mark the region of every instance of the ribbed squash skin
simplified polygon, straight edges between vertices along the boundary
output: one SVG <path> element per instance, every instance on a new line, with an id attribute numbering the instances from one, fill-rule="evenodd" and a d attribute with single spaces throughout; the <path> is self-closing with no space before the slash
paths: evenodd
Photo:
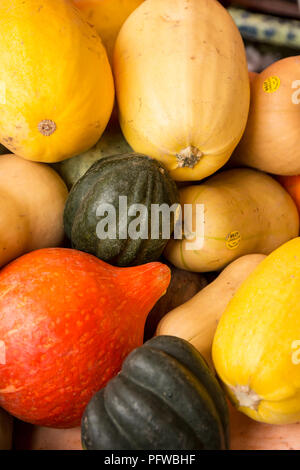
<path id="1" fill-rule="evenodd" d="M 54 166 L 55 170 L 60 174 L 69 189 L 77 182 L 96 161 L 104 157 L 119 154 L 128 153 L 132 151 L 132 150 L 125 140 L 119 127 L 116 123 L 109 126 L 97 144 L 86 152 L 72 158 L 56 164 Z"/>
<path id="2" fill-rule="evenodd" d="M 300 238 L 295 238 L 277 249 L 260 264 L 238 290 L 222 317 L 218 326 L 213 345 L 213 360 L 219 376 L 225 384 L 229 394 L 239 410 L 258 421 L 274 424 L 283 424 L 300 423 L 300 368 L 299 364 L 300 336 Z"/>
<path id="3" fill-rule="evenodd" d="M 170 336 L 162 336 L 152 339 L 131 353 L 124 362 L 120 374 L 108 383 L 108 385 L 94 396 L 87 407 L 82 419 L 82 441 L 84 449 L 93 450 L 172 450 L 223 449 L 228 447 L 228 411 L 224 395 L 218 383 L 199 353 L 186 341 Z"/>
<path id="4" fill-rule="evenodd" d="M 79 11 L 67 0 L 7 0 L 0 3 L 0 141 L 13 152 L 26 159 L 50 163 L 61 161 L 87 150 L 98 141 L 106 126 L 111 114 L 114 98 L 114 87 L 112 75 L 105 49 L 94 28 L 84 21 Z"/>
<path id="5" fill-rule="evenodd" d="M 179 202 L 179 197 L 176 185 L 170 177 L 166 169 L 158 162 L 143 155 L 131 154 L 124 154 L 104 158 L 95 163 L 71 190 L 65 209 L 64 216 L 65 231 L 72 244 L 76 249 L 90 253 L 105 261 L 118 266 L 138 265 L 157 260 L 160 256 L 168 240 L 163 238 L 151 239 L 151 215 L 150 210 L 152 204 L 166 204 L 170 206 Z M 149 218 L 143 217 L 141 225 L 148 223 L 149 231 L 149 237 L 145 240 L 139 239 L 135 240 L 130 238 L 119 239 L 118 228 L 119 196 L 127 197 L 128 209 L 133 204 L 142 204 L 148 207 Z M 100 203 L 111 203 L 117 210 L 117 238 L 100 240 L 96 234 L 97 225 L 101 218 L 96 216 L 96 212 Z M 170 217 L 170 234 L 173 230 L 174 222 Z M 125 225 L 130 223 L 135 217 L 128 216 Z"/>
<path id="6" fill-rule="evenodd" d="M 124 22 L 127 18 L 144 0 L 72 0 L 74 4 L 78 7 L 88 22 L 94 25 L 106 48 L 110 60 L 113 54 L 113 50 L 116 38 Z"/>
<path id="7" fill-rule="evenodd" d="M 244 48 L 240 34 L 228 12 L 216 0 L 148 0 L 132 13 L 123 26 L 117 39 L 114 55 L 114 70 L 121 124 L 126 139 L 134 150 L 162 161 L 170 171 L 173 178 L 180 181 L 191 180 L 199 180 L 213 173 L 226 163 L 240 139 L 246 124 L 249 106 L 249 79 Z"/>

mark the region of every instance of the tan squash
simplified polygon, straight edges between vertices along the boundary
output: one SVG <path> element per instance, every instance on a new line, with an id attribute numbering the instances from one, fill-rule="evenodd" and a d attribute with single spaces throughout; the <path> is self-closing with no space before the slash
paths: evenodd
<path id="1" fill-rule="evenodd" d="M 62 242 L 64 237 L 63 222 L 63 211 L 68 193 L 65 184 L 59 176 L 53 169 L 46 165 L 28 161 L 14 155 L 2 155 L 0 159 L 0 266 L 25 253 L 39 248 L 59 246 Z"/>
<path id="2" fill-rule="evenodd" d="M 114 87 L 112 73 L 105 49 L 96 31 L 82 17 L 80 13 L 69 0 L 8 0 L 0 2 L 0 142 L 11 151 L 28 160 L 51 163 L 64 160 L 87 150 L 97 142 L 105 129 L 111 114 L 114 100 Z"/>
<path id="3" fill-rule="evenodd" d="M 250 96 L 249 80 L 244 46 L 239 31 L 227 11 L 215 0 L 146 0 L 125 22 L 116 41 L 114 57 L 114 70 L 122 130 L 131 147 L 137 152 L 145 154 L 162 161 L 170 171 L 173 178 L 178 181 L 199 180 L 212 174 L 226 163 L 243 134 L 248 114 Z"/>
<path id="4" fill-rule="evenodd" d="M 164 316 L 158 325 L 155 335 L 166 335 L 177 336 L 186 340 L 193 344 L 212 366 L 211 351 L 213 339 L 219 321 L 228 304 L 242 283 L 266 256 L 259 254 L 251 254 L 240 258 L 231 263 L 216 279 L 187 302 L 174 309 Z"/>
<path id="5" fill-rule="evenodd" d="M 212 177 L 202 184 L 187 187 L 180 190 L 180 196 L 182 207 L 188 203 L 192 208 L 191 214 L 186 210 L 183 218 L 185 224 L 183 238 L 170 240 L 165 250 L 164 255 L 171 263 L 180 268 L 195 272 L 203 272 L 220 270 L 234 260 L 244 255 L 254 253 L 268 254 L 285 242 L 299 235 L 299 217 L 295 203 L 281 185 L 271 177 L 261 172 L 250 169 L 236 169 L 222 172 Z M 199 205 L 204 206 L 204 224 L 201 223 L 201 212 L 196 218 L 196 212 Z M 196 230 L 197 221 L 200 229 Z"/>
<path id="6" fill-rule="evenodd" d="M 300 117 L 300 56 L 286 58 L 275 63 L 261 73 L 251 78 L 251 101 L 249 117 L 245 133 L 232 158 L 234 165 L 243 165 L 255 168 L 278 175 L 300 175 L 300 148 L 299 139 Z"/>

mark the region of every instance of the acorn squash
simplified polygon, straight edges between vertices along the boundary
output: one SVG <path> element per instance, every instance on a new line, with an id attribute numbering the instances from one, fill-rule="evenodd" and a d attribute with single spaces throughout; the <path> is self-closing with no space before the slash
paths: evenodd
<path id="1" fill-rule="evenodd" d="M 179 181 L 199 180 L 212 174 L 225 164 L 242 136 L 247 120 L 250 97 L 249 78 L 243 41 L 237 28 L 227 11 L 215 0 L 148 0 L 132 13 L 123 26 L 117 39 L 114 54 L 114 70 L 121 126 L 127 141 L 136 152 L 143 153 L 159 160 L 164 163 L 174 179 Z"/>
<path id="2" fill-rule="evenodd" d="M 114 100 L 114 87 L 112 74 L 106 52 L 97 33 L 82 17 L 79 11 L 67 0 L 54 1 L 50 0 L 8 0 L 0 3 L 0 141 L 11 151 L 26 159 L 50 163 L 64 160 L 87 150 L 97 142 L 105 129 L 111 114 Z"/>
<path id="3" fill-rule="evenodd" d="M 261 262 L 239 289 L 220 320 L 213 343 L 213 361 L 218 374 L 224 383 L 229 394 L 238 409 L 257 421 L 274 424 L 287 424 L 300 422 L 300 263 L 300 238 L 295 238 L 279 248 Z"/>
<path id="4" fill-rule="evenodd" d="M 225 449 L 229 445 L 227 404 L 223 392 L 214 376 L 196 349 L 184 340 L 169 336 L 162 336 L 152 339 L 131 353 L 124 362 L 120 373 L 92 398 L 85 411 L 82 420 L 82 441 L 84 449 L 93 450 L 168 450 Z"/>
<path id="5" fill-rule="evenodd" d="M 179 197 L 176 185 L 170 177 L 166 169 L 158 162 L 143 155 L 133 154 L 124 154 L 104 158 L 96 162 L 79 181 L 75 184 L 70 193 L 65 207 L 64 218 L 65 231 L 74 248 L 90 253 L 105 261 L 118 266 L 138 265 L 157 260 L 160 256 L 173 231 L 176 213 L 179 206 Z M 151 210 L 153 204 L 160 205 L 164 204 L 175 209 L 170 215 L 169 221 L 165 223 L 169 233 L 163 233 L 162 218 L 156 219 L 158 231 L 155 237 L 151 233 L 153 219 Z M 130 230 L 132 226 L 138 228 L 132 236 Z M 106 204 L 113 210 L 107 214 Z M 144 210 L 140 213 L 140 206 L 136 208 L 137 204 L 142 205 Z M 125 198 L 125 204 L 121 202 L 120 197 Z M 136 216 L 139 211 L 138 222 Z"/>
<path id="6" fill-rule="evenodd" d="M 295 204 L 289 195 L 278 182 L 268 175 L 251 169 L 237 169 L 222 172 L 212 177 L 200 185 L 189 186 L 180 190 L 181 205 L 190 204 L 191 211 L 184 210 L 184 216 L 183 239 L 170 240 L 164 252 L 166 259 L 179 268 L 197 272 L 204 272 L 220 270 L 237 258 L 247 254 L 255 253 L 268 254 L 285 242 L 299 235 L 299 216 Z M 196 218 L 197 210 L 202 204 L 203 211 Z"/>
<path id="7" fill-rule="evenodd" d="M 96 145 L 86 152 L 72 158 L 56 164 L 54 166 L 55 170 L 59 173 L 69 189 L 77 182 L 96 161 L 104 157 L 117 154 L 130 153 L 132 150 L 124 138 L 119 126 L 114 123 L 108 127 L 101 138 Z"/>

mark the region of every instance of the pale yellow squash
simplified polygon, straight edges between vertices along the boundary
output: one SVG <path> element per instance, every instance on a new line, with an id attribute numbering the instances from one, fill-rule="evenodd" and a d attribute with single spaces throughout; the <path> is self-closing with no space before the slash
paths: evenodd
<path id="1" fill-rule="evenodd" d="M 257 254 L 252 254 L 241 257 L 233 262 L 226 268 L 222 272 L 214 281 L 203 289 L 188 301 L 171 311 L 161 319 L 156 331 L 156 335 L 168 335 L 180 337 L 188 341 L 193 344 L 208 362 L 212 365 L 211 351 L 214 335 L 219 321 L 228 304 L 240 286 L 261 261 L 265 259 L 265 255 Z"/>
<path id="2" fill-rule="evenodd" d="M 144 0 L 72 0 L 74 4 L 78 7 L 88 22 L 94 25 L 106 48 L 110 61 L 112 58 L 115 41 L 120 30 L 123 24 L 128 17 Z"/>
<path id="3" fill-rule="evenodd" d="M 250 100 L 249 80 L 244 47 L 240 34 L 228 12 L 215 0 L 147 0 L 129 17 L 123 26 L 117 39 L 114 56 L 114 70 L 122 130 L 128 142 L 135 151 L 146 154 L 163 162 L 170 171 L 173 178 L 178 181 L 198 180 L 212 174 L 226 163 L 240 139 L 246 124 Z"/>
<path id="4" fill-rule="evenodd" d="M 300 422 L 300 238 L 296 238 L 277 249 L 259 265 L 239 289 L 220 320 L 213 343 L 213 361 L 218 374 L 225 385 L 230 396 L 238 409 L 257 421 L 275 424 L 286 424 Z"/>
<path id="5" fill-rule="evenodd" d="M 299 217 L 295 203 L 281 185 L 271 177 L 261 172 L 249 169 L 236 169 L 222 172 L 210 178 L 205 183 L 186 187 L 180 190 L 180 195 L 182 207 L 186 204 L 191 205 L 192 209 L 191 213 L 184 211 L 184 229 L 183 238 L 171 240 L 166 247 L 164 255 L 175 266 L 184 269 L 197 272 L 208 272 L 222 269 L 235 259 L 247 254 L 255 253 L 268 254 L 285 242 L 299 235 Z M 204 205 L 204 235 L 201 231 L 201 214 L 196 218 L 197 205 Z M 197 220 L 199 223 L 198 233 L 195 237 Z M 202 235 L 203 242 L 198 245 Z"/>
<path id="6" fill-rule="evenodd" d="M 74 5 L 68 0 L 8 0 L 0 2 L 0 140 L 8 149 L 26 159 L 50 163 L 63 160 L 85 151 L 94 145 L 103 133 L 111 114 L 114 98 L 114 87 L 112 74 L 105 49 L 95 29 L 88 24 Z"/>
<path id="7" fill-rule="evenodd" d="M 60 246 L 64 238 L 63 221 L 63 213 L 68 191 L 63 181 L 53 169 L 46 165 L 28 161 L 14 155 L 2 155 L 0 159 L 0 266 L 25 253 L 39 248 Z"/>

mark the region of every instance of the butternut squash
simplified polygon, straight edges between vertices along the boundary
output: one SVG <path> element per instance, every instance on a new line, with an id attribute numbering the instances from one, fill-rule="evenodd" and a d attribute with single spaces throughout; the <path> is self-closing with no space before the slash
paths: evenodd
<path id="1" fill-rule="evenodd" d="M 219 173 L 200 185 L 189 186 L 180 190 L 180 196 L 182 207 L 186 204 L 191 205 L 192 211 L 184 211 L 184 231 L 183 238 L 170 240 L 164 252 L 165 257 L 177 267 L 196 272 L 202 272 L 220 270 L 234 260 L 244 255 L 254 253 L 268 254 L 285 242 L 299 235 L 299 217 L 295 203 L 281 185 L 271 177 L 261 172 L 249 169 L 236 169 Z M 202 205 L 204 209 L 204 234 L 196 230 L 196 222 L 201 223 L 201 215 L 196 217 L 198 205 Z"/>
<path id="2" fill-rule="evenodd" d="M 249 117 L 245 133 L 232 158 L 234 164 L 239 166 L 243 165 L 278 175 L 300 175 L 300 151 L 299 138 L 300 116 L 300 55 L 283 59 L 271 65 L 261 73 L 251 78 L 251 103 Z"/>
<path id="3" fill-rule="evenodd" d="M 266 258 L 250 275 L 237 292 L 220 320 L 213 343 L 213 360 L 217 372 L 237 408 L 253 419 L 270 424 L 289 424 L 299 422 L 300 418 L 300 260 L 300 238 L 295 238 L 279 248 Z"/>
<path id="4" fill-rule="evenodd" d="M 14 153 L 28 160 L 51 163 L 63 160 L 86 151 L 98 141 L 104 130 L 111 115 L 114 99 L 114 87 L 112 74 L 106 52 L 96 31 L 83 19 L 81 14 L 69 0 L 7 0 L 0 3 L 0 138 L 2 144 Z"/>
<path id="5" fill-rule="evenodd" d="M 78 7 L 87 21 L 94 25 L 103 42 L 108 54 L 109 59 L 112 60 L 114 45 L 118 34 L 123 24 L 127 18 L 144 0 L 72 0 L 74 4 Z"/>
<path id="6" fill-rule="evenodd" d="M 0 160 L 0 266 L 25 253 L 39 248 L 59 246 L 64 239 L 63 220 L 63 212 L 68 193 L 65 184 L 53 169 L 45 165 L 28 161 L 14 155 L 1 155 Z"/>
<path id="7" fill-rule="evenodd" d="M 123 26 L 116 42 L 114 57 L 114 70 L 122 130 L 131 147 L 137 152 L 145 154 L 162 161 L 170 171 L 173 178 L 178 181 L 199 180 L 212 174 L 226 163 L 243 134 L 248 114 L 250 95 L 249 79 L 244 47 L 240 34 L 228 12 L 215 0 L 148 0 L 132 13 Z"/>
<path id="8" fill-rule="evenodd" d="M 164 335 L 177 336 L 188 341 L 193 344 L 208 362 L 212 365 L 211 352 L 213 339 L 219 320 L 233 296 L 243 282 L 265 257 L 265 255 L 257 254 L 250 254 L 242 257 L 236 260 L 223 270 L 216 280 L 207 286 L 185 303 L 171 311 L 161 319 L 156 331 L 156 335 Z"/>

